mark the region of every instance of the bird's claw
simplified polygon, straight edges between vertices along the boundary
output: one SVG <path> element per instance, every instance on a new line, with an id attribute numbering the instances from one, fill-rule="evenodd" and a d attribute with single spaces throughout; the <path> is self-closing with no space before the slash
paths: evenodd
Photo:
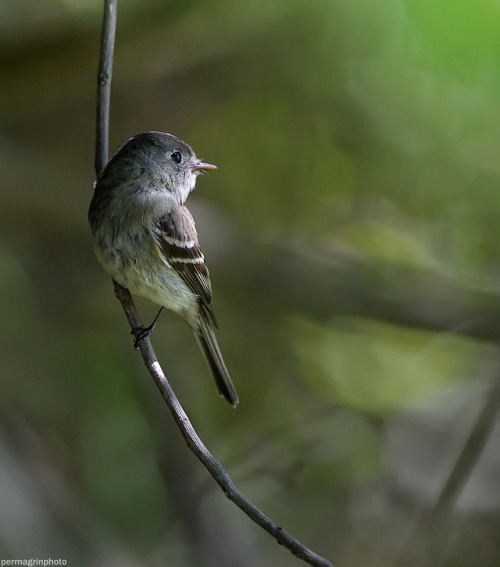
<path id="1" fill-rule="evenodd" d="M 134 342 L 134 349 L 139 351 L 139 346 L 140 342 L 151 334 L 153 330 L 154 326 L 153 325 L 149 327 L 139 326 L 132 329 L 131 333 L 135 339 Z"/>
<path id="2" fill-rule="evenodd" d="M 144 339 L 150 335 L 153 331 L 160 316 L 163 310 L 163 307 L 161 307 L 154 319 L 151 325 L 147 327 L 141 326 L 135 327 L 131 332 L 135 339 L 134 344 L 134 349 L 137 350 L 139 349 L 139 343 Z"/>

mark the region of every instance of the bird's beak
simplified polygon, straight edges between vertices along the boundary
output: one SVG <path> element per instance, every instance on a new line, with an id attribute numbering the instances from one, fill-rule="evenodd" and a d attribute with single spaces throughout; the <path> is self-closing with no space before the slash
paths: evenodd
<path id="1" fill-rule="evenodd" d="M 192 166 L 193 170 L 197 171 L 201 171 L 212 170 L 217 169 L 217 166 L 207 163 L 201 161 L 201 160 L 198 159 L 194 161 Z"/>

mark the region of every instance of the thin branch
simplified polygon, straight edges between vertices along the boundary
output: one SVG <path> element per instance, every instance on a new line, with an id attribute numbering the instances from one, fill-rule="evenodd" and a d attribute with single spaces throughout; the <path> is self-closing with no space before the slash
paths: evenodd
<path id="1" fill-rule="evenodd" d="M 274 537 L 278 543 L 290 550 L 295 556 L 314 566 L 321 567 L 332 567 L 331 563 L 310 550 L 272 521 L 248 500 L 237 488 L 224 467 L 214 458 L 200 439 L 167 380 L 154 352 L 148 337 L 140 341 L 140 350 L 147 368 L 154 380 L 188 446 L 209 472 L 221 488 L 226 496 L 254 521 Z M 98 77 L 98 96 L 95 168 L 97 176 L 105 165 L 108 157 L 110 93 L 116 21 L 117 0 L 105 0 L 105 4 L 101 43 L 101 53 Z M 128 290 L 114 282 L 116 296 L 121 302 L 128 320 L 132 329 L 143 325 Z"/>
<path id="2" fill-rule="evenodd" d="M 494 361 L 489 387 L 485 394 L 484 403 L 475 420 L 468 436 L 450 472 L 447 477 L 435 502 L 432 507 L 422 513 L 406 541 L 400 549 L 394 564 L 400 567 L 417 564 L 422 565 L 439 565 L 438 559 L 446 547 L 446 538 L 444 534 L 445 522 L 456 503 L 472 473 L 479 459 L 494 426 L 500 404 L 500 356 L 497 350 Z M 416 561 L 414 555 L 420 556 Z"/>
<path id="3" fill-rule="evenodd" d="M 95 161 L 96 176 L 102 171 L 108 160 L 109 134 L 110 98 L 114 50 L 116 31 L 117 9 L 117 0 L 105 0 L 104 4 L 103 25 L 102 23 L 100 57 L 98 77 L 97 108 L 97 121 Z"/>
<path id="4" fill-rule="evenodd" d="M 434 515 L 440 515 L 447 512 L 454 504 L 461 493 L 479 459 L 493 428 L 500 405 L 500 396 L 499 361 L 497 355 L 495 362 L 494 375 L 490 386 L 485 396 L 484 404 L 475 421 L 467 439 L 444 485 L 432 511 Z"/>
<path id="5" fill-rule="evenodd" d="M 332 564 L 303 545 L 264 514 L 246 498 L 236 486 L 230 477 L 227 471 L 212 455 L 199 437 L 166 378 L 152 347 L 149 337 L 139 343 L 144 362 L 155 382 L 188 446 L 209 472 L 223 491 L 227 498 L 234 502 L 241 510 L 276 539 L 278 543 L 290 550 L 295 556 L 314 566 L 321 567 L 332 567 Z M 134 328 L 142 324 L 128 290 L 114 281 L 116 295 L 122 304 L 131 328 Z"/>

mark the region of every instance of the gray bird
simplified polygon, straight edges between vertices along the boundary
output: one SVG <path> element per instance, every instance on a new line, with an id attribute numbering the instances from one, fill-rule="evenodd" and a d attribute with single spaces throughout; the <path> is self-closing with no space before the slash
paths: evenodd
<path id="1" fill-rule="evenodd" d="M 89 211 L 89 220 L 94 239 L 95 252 L 100 263 L 113 279 L 133 293 L 141 296 L 180 315 L 192 329 L 211 369 L 220 393 L 234 408 L 238 402 L 238 397 L 225 364 L 215 336 L 216 323 L 212 308 L 212 294 L 209 273 L 200 247 L 193 217 L 184 204 L 190 192 L 195 188 L 196 178 L 201 172 L 217 168 L 198 159 L 188 144 L 170 134 L 152 131 L 138 134 L 121 147 L 108 163 L 98 178 Z M 137 343 L 152 331 L 157 318 L 149 328 L 134 330 Z"/>

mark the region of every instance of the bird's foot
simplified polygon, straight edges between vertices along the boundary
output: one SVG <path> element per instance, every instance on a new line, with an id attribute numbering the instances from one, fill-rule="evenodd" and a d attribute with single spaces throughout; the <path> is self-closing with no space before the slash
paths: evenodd
<path id="1" fill-rule="evenodd" d="M 163 309 L 163 306 L 159 311 L 155 318 L 150 326 L 146 327 L 143 326 L 135 327 L 131 332 L 135 339 L 134 344 L 134 349 L 137 350 L 139 349 L 139 345 L 141 341 L 149 336 L 153 331 L 155 327 L 161 313 Z"/>
<path id="2" fill-rule="evenodd" d="M 140 342 L 151 334 L 154 328 L 154 325 L 147 327 L 141 326 L 134 328 L 131 332 L 134 338 L 134 349 L 138 351 Z"/>

